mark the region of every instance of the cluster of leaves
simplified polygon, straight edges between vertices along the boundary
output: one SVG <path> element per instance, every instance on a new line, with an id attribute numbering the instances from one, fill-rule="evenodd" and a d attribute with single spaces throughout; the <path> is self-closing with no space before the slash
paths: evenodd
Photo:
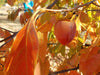
<path id="1" fill-rule="evenodd" d="M 3 52 L 0 54 L 3 58 L 5 55 L 5 62 L 2 63 L 2 59 L 0 59 L 0 63 L 1 67 L 0 68 L 4 67 L 4 71 L 2 75 L 50 75 L 54 74 L 65 75 L 81 75 L 81 73 L 85 75 L 98 75 L 100 72 L 100 61 L 100 29 L 100 5 L 99 7 L 100 1 L 98 0 L 50 0 L 34 0 L 34 5 L 33 10 L 34 8 L 34 13 L 30 15 L 30 11 L 21 15 L 20 20 L 21 24 L 24 24 L 24 27 L 18 32 L 11 32 L 11 31 L 0 28 L 0 37 L 4 39 L 0 41 L 5 43 L 0 47 L 0 52 Z M 74 20 L 76 24 L 76 33 L 74 39 L 67 45 L 66 46 L 59 43 L 54 34 L 54 27 L 55 23 L 60 20 L 65 20 L 69 21 Z M 56 58 L 59 53 L 64 57 L 63 61 L 61 57 L 62 62 L 58 64 L 56 72 L 49 72 L 50 68 L 50 64 L 47 57 L 45 56 L 49 53 L 50 53 L 52 58 Z M 10 19 L 14 21 L 21 10 L 18 9 L 14 12 L 10 14 Z M 17 3 L 17 0 L 7 0 L 9 5 L 13 6 L 16 1 Z M 41 8 L 37 10 L 36 7 L 41 6 Z M 15 35 L 16 35 L 15 41 L 14 39 L 13 39 Z M 13 14 L 13 19 L 11 15 L 11 14 Z M 69 47 L 69 49 L 65 48 Z M 76 71 L 79 70 L 79 72 Z M 13 33 L 12 35 L 10 34 Z"/>

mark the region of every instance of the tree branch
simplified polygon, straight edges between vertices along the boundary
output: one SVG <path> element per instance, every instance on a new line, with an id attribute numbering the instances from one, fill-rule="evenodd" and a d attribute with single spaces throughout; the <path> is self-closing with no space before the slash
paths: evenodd
<path id="1" fill-rule="evenodd" d="M 97 4 L 93 2 L 92 4 L 98 7 L 100 7 L 100 5 L 97 5 Z"/>
<path id="2" fill-rule="evenodd" d="M 79 69 L 79 64 L 77 67 L 70 69 L 60 71 L 54 72 L 50 72 L 49 75 L 57 74 L 66 72 Z"/>
<path id="3" fill-rule="evenodd" d="M 56 0 L 46 8 L 48 9 L 52 8 L 58 1 L 59 0 Z"/>
<path id="4" fill-rule="evenodd" d="M 2 45 L 0 47 L 1 48 L 8 43 L 15 37 L 18 32 L 17 32 L 12 35 L 0 41 L 1 42 L 6 41 L 4 40 L 10 39 Z"/>
<path id="5" fill-rule="evenodd" d="M 47 11 L 50 12 L 66 12 L 76 10 L 81 7 L 90 5 L 91 4 L 95 1 L 97 0 L 93 0 L 89 2 L 81 5 L 79 5 L 75 7 L 67 9 L 53 9 L 41 8 L 44 10 L 47 12 Z"/>

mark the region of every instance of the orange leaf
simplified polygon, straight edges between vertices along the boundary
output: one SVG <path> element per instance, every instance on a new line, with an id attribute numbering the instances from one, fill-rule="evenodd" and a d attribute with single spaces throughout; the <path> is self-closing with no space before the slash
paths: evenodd
<path id="1" fill-rule="evenodd" d="M 40 61 L 41 71 L 41 75 L 48 75 L 49 73 L 49 69 L 50 65 L 48 60 L 47 58 L 44 62 Z"/>
<path id="2" fill-rule="evenodd" d="M 80 17 L 79 15 L 80 20 L 82 23 L 86 23 L 90 22 L 90 19 L 87 13 L 85 13 L 82 11 L 80 11 Z"/>
<path id="3" fill-rule="evenodd" d="M 34 0 L 34 7 L 33 5 L 34 10 L 40 5 L 46 2 L 48 0 Z"/>
<path id="4" fill-rule="evenodd" d="M 34 75 L 34 68 L 37 61 L 38 49 L 38 40 L 36 31 L 34 27 L 33 20 L 32 18 L 22 29 L 16 36 L 16 38 L 11 49 L 11 52 L 8 56 L 6 60 L 5 66 L 3 67 L 5 67 L 5 71 L 7 74 L 8 75 Z"/>
<path id="5" fill-rule="evenodd" d="M 0 38 L 3 38 L 5 34 L 5 33 L 0 27 Z"/>
<path id="6" fill-rule="evenodd" d="M 47 33 L 45 32 L 51 31 L 51 29 L 53 25 L 52 23 L 46 22 L 44 24 L 40 25 L 38 29 L 36 30 L 41 32 L 43 33 Z"/>
<path id="7" fill-rule="evenodd" d="M 13 42 L 13 39 L 10 41 L 2 47 L 1 46 L 0 50 L 8 50 L 11 46 Z M 7 37 L 11 36 L 10 32 L 9 32 L 5 30 L 3 33 L 3 35 L 4 33 L 3 38 L 7 38 Z M 9 39 L 4 42 L 7 42 L 9 40 L 11 39 Z"/>
<path id="8" fill-rule="evenodd" d="M 54 24 L 57 22 L 57 19 L 55 15 L 52 15 L 50 19 L 50 21 L 53 25 Z"/>
<path id="9" fill-rule="evenodd" d="M 13 6 L 16 1 L 17 0 L 7 0 L 7 3 L 12 6 Z"/>
<path id="10" fill-rule="evenodd" d="M 81 72 L 85 75 L 93 75 L 93 73 L 95 73 L 98 69 L 100 66 L 100 52 L 99 54 L 100 47 L 94 47 L 92 48 L 88 48 L 92 51 L 85 53 L 84 53 L 81 55 L 79 65 L 81 66 L 79 68 Z"/>
<path id="11" fill-rule="evenodd" d="M 70 71 L 68 75 L 82 75 L 76 71 Z"/>
<path id="12" fill-rule="evenodd" d="M 47 49 L 47 40 L 48 42 L 47 38 L 47 34 L 49 33 L 44 33 L 38 32 L 39 46 L 39 59 L 40 57 L 39 61 L 41 70 L 41 75 L 48 75 L 49 71 L 49 65 L 50 67 L 48 60 L 46 59 Z"/>
<path id="13" fill-rule="evenodd" d="M 38 36 L 39 44 L 39 55 L 42 62 L 44 62 L 46 53 L 47 53 L 47 33 L 44 33 L 38 32 Z"/>

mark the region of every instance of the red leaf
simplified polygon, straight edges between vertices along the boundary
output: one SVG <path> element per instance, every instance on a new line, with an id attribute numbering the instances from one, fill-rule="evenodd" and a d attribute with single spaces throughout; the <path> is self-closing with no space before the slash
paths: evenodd
<path id="1" fill-rule="evenodd" d="M 84 75 L 93 75 L 93 73 L 95 73 L 98 69 L 100 66 L 100 53 L 98 53 L 100 49 L 100 47 L 95 47 L 91 48 L 93 49 L 89 48 L 91 51 L 81 55 L 80 60 L 80 64 L 79 62 L 80 68 L 79 66 L 80 71 L 82 71 Z"/>
<path id="2" fill-rule="evenodd" d="M 37 61 L 38 47 L 38 41 L 37 34 L 32 21 L 34 20 L 30 20 L 22 29 L 16 36 L 16 38 L 11 49 L 11 53 L 8 55 L 5 65 L 5 70 L 7 74 L 8 75 L 34 75 L 34 68 Z"/>
<path id="3" fill-rule="evenodd" d="M 69 71 L 71 72 L 67 75 L 82 75 L 76 71 Z"/>

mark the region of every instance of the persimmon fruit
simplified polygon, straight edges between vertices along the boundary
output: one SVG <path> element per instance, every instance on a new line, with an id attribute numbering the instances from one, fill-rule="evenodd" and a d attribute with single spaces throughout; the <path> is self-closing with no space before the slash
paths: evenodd
<path id="1" fill-rule="evenodd" d="M 75 35 L 76 31 L 76 25 L 74 21 L 72 21 L 60 20 L 61 21 L 57 21 L 54 27 L 54 33 L 57 39 L 61 44 L 66 45 L 71 42 Z"/>

